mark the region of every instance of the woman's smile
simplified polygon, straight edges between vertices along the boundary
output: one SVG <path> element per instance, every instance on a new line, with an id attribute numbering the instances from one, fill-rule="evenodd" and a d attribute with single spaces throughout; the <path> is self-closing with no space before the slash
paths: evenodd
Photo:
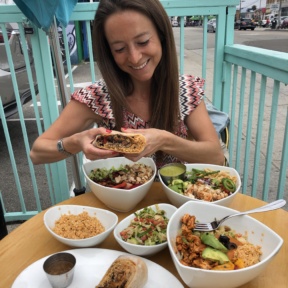
<path id="1" fill-rule="evenodd" d="M 149 61 L 148 59 L 146 62 L 145 61 L 142 65 L 135 67 L 137 66 L 131 66 L 132 68 L 136 70 L 140 70 L 144 68 L 145 68 Z"/>

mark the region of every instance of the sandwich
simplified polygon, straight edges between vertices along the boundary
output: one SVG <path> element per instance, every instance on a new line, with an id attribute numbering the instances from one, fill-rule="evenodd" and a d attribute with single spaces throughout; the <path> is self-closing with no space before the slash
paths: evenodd
<path id="1" fill-rule="evenodd" d="M 116 131 L 112 131 L 111 133 L 97 135 L 95 139 L 92 143 L 95 147 L 102 149 L 110 150 L 115 151 L 121 153 L 139 153 L 143 151 L 145 147 L 146 143 L 146 139 L 145 138 L 142 134 L 124 133 Z"/>
<path id="2" fill-rule="evenodd" d="M 114 288 L 118 287 L 125 288 L 142 288 L 146 283 L 148 279 L 148 269 L 146 264 L 142 258 L 132 255 L 120 255 L 110 266 L 103 277 L 100 282 L 95 288 Z"/>

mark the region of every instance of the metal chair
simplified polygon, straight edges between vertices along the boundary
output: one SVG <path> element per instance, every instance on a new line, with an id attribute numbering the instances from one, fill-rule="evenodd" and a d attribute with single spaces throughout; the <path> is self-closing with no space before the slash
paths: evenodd
<path id="1" fill-rule="evenodd" d="M 0 199 L 0 240 L 4 238 L 8 233 L 8 232 L 5 220 L 4 213 L 2 205 L 1 197 Z"/>

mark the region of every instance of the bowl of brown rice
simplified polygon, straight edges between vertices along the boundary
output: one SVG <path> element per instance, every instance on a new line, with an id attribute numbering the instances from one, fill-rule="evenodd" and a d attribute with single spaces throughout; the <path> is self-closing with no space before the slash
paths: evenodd
<path id="1" fill-rule="evenodd" d="M 59 205 L 49 208 L 44 215 L 44 224 L 50 234 L 59 241 L 67 245 L 74 247 L 92 247 L 98 245 L 104 241 L 116 226 L 118 222 L 118 216 L 114 213 L 107 210 L 93 207 L 76 205 Z"/>

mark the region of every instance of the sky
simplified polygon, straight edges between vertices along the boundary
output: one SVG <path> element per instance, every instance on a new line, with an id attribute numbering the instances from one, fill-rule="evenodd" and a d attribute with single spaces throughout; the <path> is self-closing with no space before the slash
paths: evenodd
<path id="1" fill-rule="evenodd" d="M 239 2 L 242 1 L 241 6 L 242 13 L 243 12 L 247 10 L 247 8 L 252 8 L 253 5 L 256 5 L 257 8 L 265 8 L 266 6 L 266 0 L 239 0 Z M 240 5 L 238 5 L 237 7 L 239 10 Z M 261 5 L 261 7 L 259 6 Z"/>

